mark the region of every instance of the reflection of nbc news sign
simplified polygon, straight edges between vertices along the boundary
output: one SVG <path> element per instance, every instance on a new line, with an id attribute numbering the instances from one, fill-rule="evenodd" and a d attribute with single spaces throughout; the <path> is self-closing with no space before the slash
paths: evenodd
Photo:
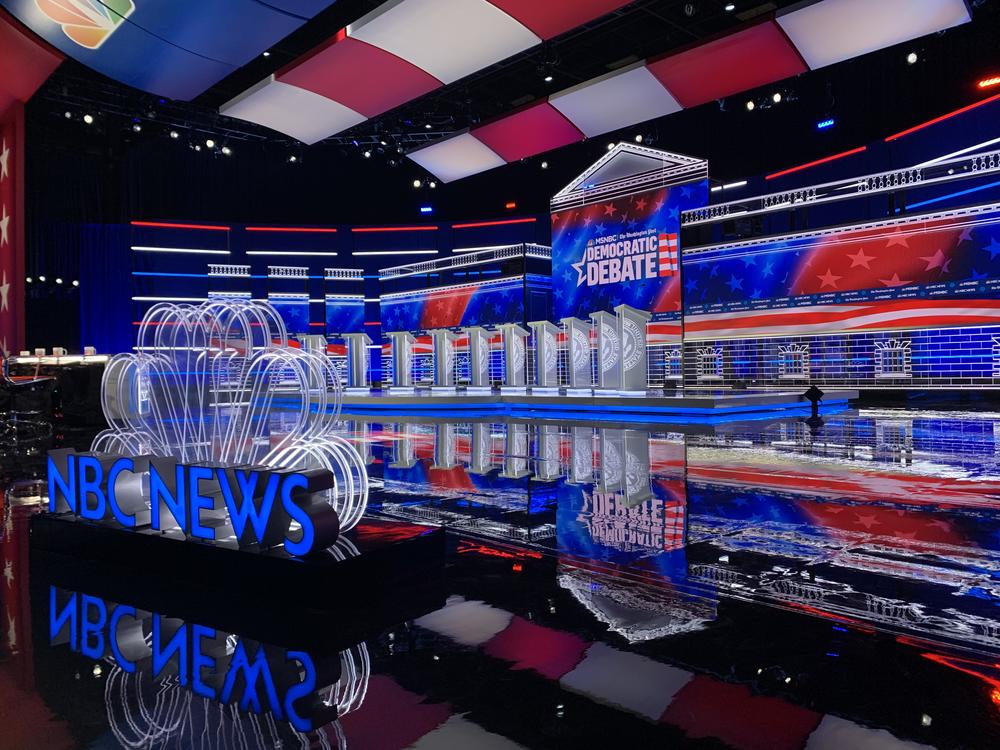
<path id="1" fill-rule="evenodd" d="M 580 264 L 576 264 L 579 272 L 578 287 L 585 281 L 587 286 L 598 286 L 654 278 L 675 276 L 678 268 L 678 241 L 676 233 L 653 233 L 638 237 L 613 235 L 588 241 Z M 579 270 L 580 265 L 586 266 L 585 273 Z"/>

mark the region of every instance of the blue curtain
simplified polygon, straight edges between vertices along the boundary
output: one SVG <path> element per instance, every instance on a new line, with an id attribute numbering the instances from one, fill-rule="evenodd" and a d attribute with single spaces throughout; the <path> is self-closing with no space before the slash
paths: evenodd
<path id="1" fill-rule="evenodd" d="M 130 259 L 130 226 L 122 224 L 80 224 L 80 346 L 96 346 L 98 353 L 115 353 L 131 350 L 133 345 L 131 264 Z"/>

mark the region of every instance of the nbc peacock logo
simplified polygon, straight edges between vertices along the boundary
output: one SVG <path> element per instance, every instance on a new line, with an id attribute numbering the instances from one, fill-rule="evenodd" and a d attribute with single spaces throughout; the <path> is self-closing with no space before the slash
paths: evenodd
<path id="1" fill-rule="evenodd" d="M 35 0 L 37 7 L 47 18 L 60 25 L 67 37 L 75 43 L 85 48 L 94 50 L 98 49 L 135 10 L 134 0 Z"/>

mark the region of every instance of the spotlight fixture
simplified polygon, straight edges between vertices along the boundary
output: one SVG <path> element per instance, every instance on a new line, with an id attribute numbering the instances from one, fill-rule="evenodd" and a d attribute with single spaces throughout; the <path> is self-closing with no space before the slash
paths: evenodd
<path id="1" fill-rule="evenodd" d="M 919 59 L 918 54 L 914 51 L 909 52 L 906 57 L 906 62 L 911 65 L 917 63 Z"/>
<path id="2" fill-rule="evenodd" d="M 367 159 L 371 158 L 372 154 L 371 150 L 365 150 L 363 153 L 363 157 Z"/>
<path id="3" fill-rule="evenodd" d="M 546 83 L 550 83 L 554 80 L 553 76 L 551 74 L 544 76 L 544 82 Z"/>
<path id="4" fill-rule="evenodd" d="M 141 132 L 142 128 L 142 126 L 138 123 L 136 123 L 132 125 L 132 130 L 137 133 Z"/>
<path id="5" fill-rule="evenodd" d="M 685 15 L 689 18 L 693 17 L 697 12 L 697 6 L 693 3 L 687 3 L 684 7 L 684 11 Z"/>
<path id="6" fill-rule="evenodd" d="M 736 9 L 734 8 L 736 7 L 734 3 L 729 3 L 725 5 L 724 10 L 727 12 L 732 12 Z"/>
<path id="7" fill-rule="evenodd" d="M 200 144 L 196 144 L 194 146 L 194 150 L 197 152 L 199 152 L 203 149 L 202 148 Z"/>
<path id="8" fill-rule="evenodd" d="M 62 278 L 58 277 L 54 280 L 56 284 L 61 285 L 63 282 Z"/>
<path id="9" fill-rule="evenodd" d="M 637 134 L 634 139 L 636 143 L 642 143 L 644 139 L 642 134 Z"/>
<path id="10" fill-rule="evenodd" d="M 221 149 L 221 153 L 226 156 L 230 156 L 232 154 L 232 150 L 227 146 L 223 146 Z"/>
<path id="11" fill-rule="evenodd" d="M 46 281 L 46 277 L 43 275 L 39 275 L 38 279 L 39 279 L 40 282 L 44 282 Z"/>
<path id="12" fill-rule="evenodd" d="M 983 89 L 990 88 L 995 86 L 1000 85 L 1000 75 L 997 75 L 982 79 L 978 81 L 977 86 L 979 89 Z"/>
<path id="13" fill-rule="evenodd" d="M 389 144 L 384 140 L 380 140 L 379 142 L 382 147 L 385 147 Z"/>
<path id="14" fill-rule="evenodd" d="M 430 181 L 428 184 L 429 188 L 434 189 L 436 189 L 437 185 L 436 181 Z"/>
<path id="15" fill-rule="evenodd" d="M 67 119 L 71 119 L 72 117 L 72 113 L 69 111 L 65 111 L 64 113 L 64 117 Z"/>
<path id="16" fill-rule="evenodd" d="M 213 149 L 217 143 L 213 140 L 215 139 L 208 138 L 205 142 L 205 146 L 209 149 Z"/>
<path id="17" fill-rule="evenodd" d="M 90 114 L 88 113 L 83 116 L 83 120 L 85 124 L 89 125 L 93 123 L 94 121 L 94 117 Z"/>
<path id="18" fill-rule="evenodd" d="M 298 160 L 297 156 L 293 154 L 293 155 L 289 156 L 288 161 L 290 163 L 296 163 Z"/>
<path id="19" fill-rule="evenodd" d="M 428 130 L 431 130 L 433 126 L 429 123 L 426 123 L 424 127 Z"/>
<path id="20" fill-rule="evenodd" d="M 171 130 L 170 132 L 169 130 L 169 137 L 174 140 L 177 140 L 179 137 L 179 132 L 175 130 Z"/>
<path id="21" fill-rule="evenodd" d="M 415 189 L 419 189 L 422 185 L 422 181 L 418 179 L 414 179 L 412 184 Z"/>
<path id="22" fill-rule="evenodd" d="M 614 149 L 615 145 L 613 142 L 609 142 L 607 146 L 607 150 L 610 151 Z"/>
<path id="23" fill-rule="evenodd" d="M 517 205 L 515 201 L 509 201 L 505 203 L 505 207 L 508 211 L 509 210 L 515 209 Z"/>
<path id="24" fill-rule="evenodd" d="M 782 94 L 779 92 L 775 92 L 772 96 L 772 102 L 776 104 L 780 103 L 782 100 Z"/>
<path id="25" fill-rule="evenodd" d="M 544 169 L 548 169 L 549 165 L 547 161 L 542 161 L 540 165 L 540 168 L 544 170 Z"/>
<path id="26" fill-rule="evenodd" d="M 264 51 L 262 54 L 266 59 L 268 57 L 272 54 L 268 51 Z"/>
<path id="27" fill-rule="evenodd" d="M 33 282 L 33 281 L 32 277 L 26 277 L 25 281 L 29 284 Z"/>
<path id="28" fill-rule="evenodd" d="M 752 100 L 748 100 L 746 103 L 746 107 L 747 111 L 753 111 L 755 108 L 755 102 Z"/>
<path id="29" fill-rule="evenodd" d="M 73 280 L 71 284 L 75 287 L 79 287 L 79 281 L 77 280 Z"/>

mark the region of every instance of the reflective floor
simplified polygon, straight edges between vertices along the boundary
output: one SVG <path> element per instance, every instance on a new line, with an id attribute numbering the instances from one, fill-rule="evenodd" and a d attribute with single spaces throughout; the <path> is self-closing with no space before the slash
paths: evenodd
<path id="1" fill-rule="evenodd" d="M 563 422 L 412 420 L 345 423 L 344 430 L 366 456 L 372 481 L 371 521 L 360 535 L 409 540 L 441 525 L 447 528 L 446 569 L 383 595 L 338 601 L 338 591 L 319 591 L 299 608 L 274 605 L 265 591 L 251 607 L 230 608 L 223 583 L 181 593 L 160 581 L 140 591 L 123 587 L 116 572 L 30 551 L 27 520 L 37 511 L 37 486 L 20 483 L 5 495 L 0 543 L 0 750 L 8 748 L 596 748 L 887 749 L 923 747 L 1000 749 L 1000 414 L 888 410 L 842 411 L 812 428 L 799 419 L 644 429 Z M 0 460 L 8 480 L 38 473 L 44 448 L 86 438 L 42 432 Z"/>

